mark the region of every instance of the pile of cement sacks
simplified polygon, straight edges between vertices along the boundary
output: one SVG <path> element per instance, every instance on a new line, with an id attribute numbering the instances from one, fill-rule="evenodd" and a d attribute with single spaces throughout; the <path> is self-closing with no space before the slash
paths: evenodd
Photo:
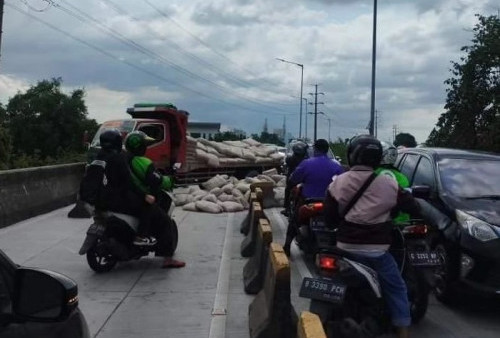
<path id="1" fill-rule="evenodd" d="M 284 175 L 279 175 L 275 169 L 271 169 L 255 177 L 250 177 L 240 180 L 234 177 L 229 177 L 226 175 L 218 175 L 199 185 L 193 185 L 188 187 L 176 189 L 174 193 L 175 197 L 175 206 L 181 206 L 185 210 L 190 211 L 207 212 L 211 213 L 232 212 L 242 211 L 249 208 L 250 186 L 252 183 L 265 182 L 272 182 L 274 186 L 273 190 L 274 194 L 271 203 L 266 203 L 267 207 L 274 207 L 283 206 L 284 194 L 286 179 Z"/>
<path id="2" fill-rule="evenodd" d="M 187 149 L 186 151 L 188 163 L 191 171 L 196 168 L 207 167 L 213 168 L 252 165 L 252 164 L 267 165 L 279 164 L 283 159 L 284 155 L 277 152 L 276 147 L 266 146 L 250 138 L 245 139 L 241 141 L 225 141 L 221 142 L 211 141 L 201 138 L 194 138 L 187 135 Z"/>

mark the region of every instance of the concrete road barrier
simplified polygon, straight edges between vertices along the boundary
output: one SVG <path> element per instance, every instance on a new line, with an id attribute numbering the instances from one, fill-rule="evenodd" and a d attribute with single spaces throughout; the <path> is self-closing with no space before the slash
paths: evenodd
<path id="1" fill-rule="evenodd" d="M 243 240 L 241 244 L 240 252 L 243 257 L 251 257 L 254 253 L 255 249 L 255 245 L 257 234 L 258 223 L 260 218 L 266 218 L 261 206 L 260 202 L 252 202 L 252 212 L 250 216 L 249 225 L 249 230 L 247 236 Z"/>
<path id="2" fill-rule="evenodd" d="M 312 313 L 307 311 L 303 311 L 299 318 L 297 330 L 297 338 L 327 338 L 326 334 L 324 330 L 320 319 L 318 315 Z"/>
<path id="3" fill-rule="evenodd" d="M 290 267 L 288 259 L 280 245 L 274 242 L 270 244 L 269 255 L 269 261 L 267 265 L 263 289 L 259 292 L 254 300 L 249 306 L 249 329 L 251 338 L 294 338 L 296 335 L 296 323 L 294 323 L 294 312 L 290 296 L 291 289 L 290 284 Z"/>
<path id="4" fill-rule="evenodd" d="M 79 185 L 85 169 L 85 163 L 68 164 L 2 171 L 0 173 L 0 228 L 28 218 L 74 203 L 79 189 Z"/>
<path id="5" fill-rule="evenodd" d="M 251 192 L 249 199 L 249 206 L 250 204 L 249 210 L 246 216 L 242 222 L 240 226 L 240 232 L 245 235 L 247 235 L 250 227 L 250 218 L 252 211 L 253 203 L 258 201 L 257 193 L 255 192 Z"/>
<path id="6" fill-rule="evenodd" d="M 266 181 L 264 182 L 252 183 L 250 186 L 251 191 L 257 191 L 257 189 L 261 189 L 262 191 L 262 197 L 260 200 L 261 204 L 264 209 L 275 206 L 276 202 L 274 198 L 274 189 L 275 183 Z"/>
<path id="7" fill-rule="evenodd" d="M 266 266 L 269 255 L 269 246 L 272 241 L 272 229 L 267 219 L 260 218 L 259 222 L 254 254 L 252 256 L 245 265 L 243 271 L 243 275 L 244 289 L 247 294 L 257 294 L 262 288 Z"/>

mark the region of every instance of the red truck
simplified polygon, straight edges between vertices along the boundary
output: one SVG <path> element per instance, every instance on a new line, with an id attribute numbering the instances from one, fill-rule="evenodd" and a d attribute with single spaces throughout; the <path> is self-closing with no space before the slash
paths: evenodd
<path id="1" fill-rule="evenodd" d="M 183 183 L 203 181 L 212 177 L 217 174 L 227 174 L 241 178 L 253 170 L 259 173 L 265 170 L 280 166 L 280 160 L 267 163 L 232 163 L 217 167 L 208 167 L 195 160 L 194 150 L 187 140 L 187 131 L 189 112 L 178 109 L 170 103 L 155 104 L 149 103 L 139 103 L 126 110 L 131 118 L 104 122 L 94 137 L 89 148 L 89 160 L 93 158 L 99 149 L 99 135 L 104 129 L 115 128 L 121 131 L 124 137 L 130 132 L 136 130 L 142 131 L 157 141 L 148 147 L 146 156 L 152 160 L 157 168 L 166 172 L 176 164 L 179 168 L 176 173 L 178 182 Z"/>

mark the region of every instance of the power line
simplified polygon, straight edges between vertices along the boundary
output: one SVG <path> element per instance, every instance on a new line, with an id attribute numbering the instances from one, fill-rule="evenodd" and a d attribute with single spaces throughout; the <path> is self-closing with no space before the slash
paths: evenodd
<path id="1" fill-rule="evenodd" d="M 238 78 L 221 68 L 189 52 L 181 47 L 181 46 L 170 39 L 160 36 L 155 32 L 153 31 L 157 37 L 164 41 L 168 41 L 169 44 L 173 45 L 176 50 L 180 53 L 185 55 L 189 57 L 208 68 L 207 69 L 218 75 L 222 75 L 228 79 L 244 87 L 254 86 L 254 84 L 244 80 Z M 99 0 L 114 9 L 118 13 L 125 16 L 132 21 L 140 23 L 140 21 L 138 18 L 134 17 L 122 8 L 113 2 L 109 0 Z M 290 103 L 284 104 L 276 103 L 265 101 L 267 104 L 286 105 L 291 105 Z M 155 9 L 157 7 L 151 6 Z M 218 71 L 216 73 L 214 69 Z M 73 7 L 76 9 L 76 7 L 72 6 Z"/>
<path id="2" fill-rule="evenodd" d="M 224 92 L 227 94 L 236 96 L 260 106 L 289 114 L 289 112 L 260 102 L 220 85 L 219 84 L 192 72 L 178 65 L 159 54 L 147 48 L 113 29 L 106 26 L 99 22 L 99 21 L 83 11 L 72 5 L 67 3 L 67 1 L 63 0 L 61 1 L 69 5 L 79 13 L 76 13 L 71 10 L 51 1 L 50 2 L 53 6 L 73 17 L 98 29 L 108 35 L 118 40 L 132 48 L 171 67 L 181 73 L 192 78 L 206 82 Z"/>
<path id="3" fill-rule="evenodd" d="M 271 113 L 249 108 L 236 103 L 228 102 L 218 98 L 216 98 L 196 90 L 174 82 L 158 74 L 138 66 L 133 63 L 120 58 L 99 47 L 92 44 L 69 33 L 29 13 L 10 3 L 5 3 L 5 5 L 23 14 L 64 35 L 87 46 L 88 47 L 97 51 L 113 59 L 123 63 L 137 70 L 169 84 L 180 87 L 188 91 L 221 103 L 227 105 L 239 108 L 245 110 L 268 115 Z M 288 114 L 292 116 L 296 114 Z"/>

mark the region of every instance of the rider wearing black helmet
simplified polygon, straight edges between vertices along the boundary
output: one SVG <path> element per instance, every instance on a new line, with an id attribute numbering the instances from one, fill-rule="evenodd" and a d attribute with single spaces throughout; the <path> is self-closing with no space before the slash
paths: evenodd
<path id="1" fill-rule="evenodd" d="M 308 158 L 307 149 L 308 149 L 308 145 L 302 141 L 298 141 L 293 144 L 292 149 L 292 155 L 287 156 L 285 160 L 287 172 L 286 173 L 286 178 L 287 182 L 285 190 L 284 203 L 284 209 L 281 213 L 286 216 L 289 216 L 290 212 L 290 197 L 291 189 L 294 185 L 289 182 L 289 178 L 292 173 L 303 160 Z"/>
<path id="2" fill-rule="evenodd" d="M 378 273 L 383 293 L 391 315 L 393 325 L 397 327 L 399 337 L 407 337 L 407 328 L 410 324 L 411 320 L 406 286 L 393 257 L 388 251 L 392 238 L 391 233 L 393 224 L 391 218 L 391 211 L 395 208 L 414 214 L 420 213 L 418 205 L 411 195 L 399 188 L 397 182 L 391 178 L 383 175 L 377 176 L 373 169 L 379 165 L 382 157 L 382 145 L 378 140 L 369 135 L 361 135 L 352 139 L 347 149 L 347 157 L 350 170 L 334 178 L 327 191 L 325 202 L 325 219 L 329 226 L 338 227 L 337 238 L 337 247 L 350 252 L 360 261 L 373 267 Z M 358 191 L 363 191 L 357 200 L 353 199 Z"/>

